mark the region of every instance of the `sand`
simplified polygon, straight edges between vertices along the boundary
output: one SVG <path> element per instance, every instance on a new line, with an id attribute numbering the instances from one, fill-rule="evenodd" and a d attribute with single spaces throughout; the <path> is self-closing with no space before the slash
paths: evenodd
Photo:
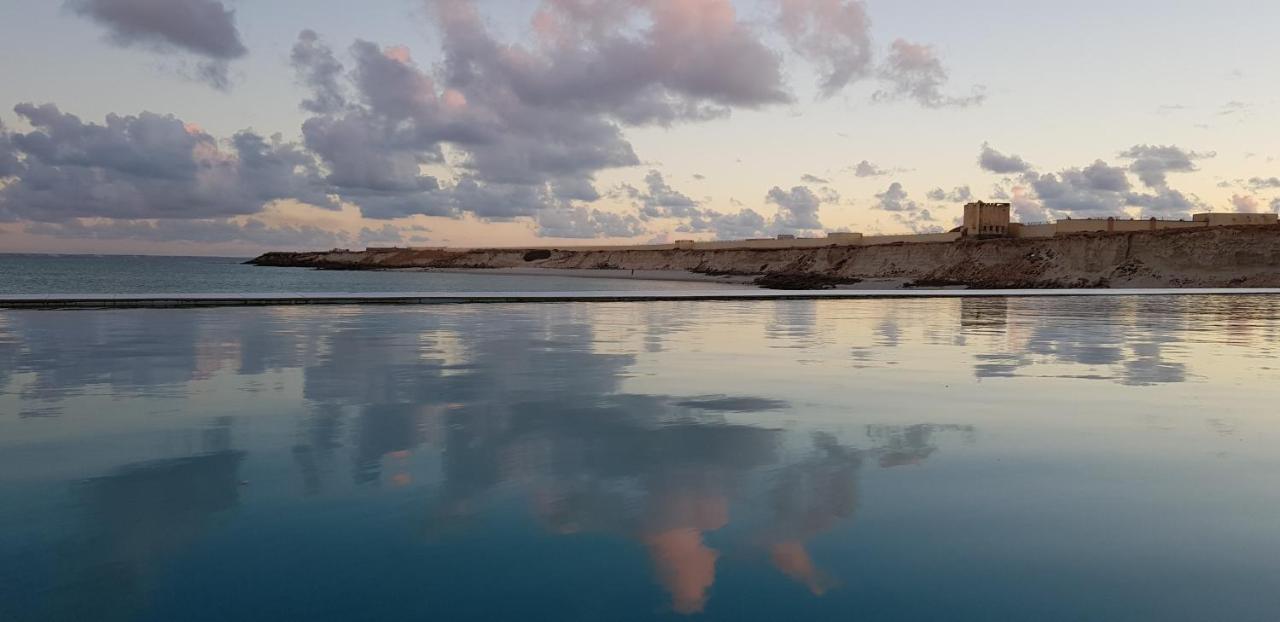
<path id="1" fill-rule="evenodd" d="M 377 269 L 414 268 L 502 270 L 517 274 L 548 274 L 655 280 L 698 280 L 742 284 L 764 274 L 816 275 L 860 282 L 851 287 L 874 289 L 897 287 L 1041 288 L 1162 287 L 1280 287 L 1280 225 L 1227 227 L 1123 233 L 1088 233 L 1041 239 L 964 240 L 957 242 L 784 249 L 656 250 L 584 250 L 560 249 L 529 254 L 529 249 L 479 249 L 462 251 L 399 249 L 356 252 L 268 253 L 250 262 L 266 266 L 307 266 L 332 269 Z"/>

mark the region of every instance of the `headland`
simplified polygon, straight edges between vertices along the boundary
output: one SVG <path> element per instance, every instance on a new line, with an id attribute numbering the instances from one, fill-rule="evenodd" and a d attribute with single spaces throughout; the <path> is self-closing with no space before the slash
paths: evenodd
<path id="1" fill-rule="evenodd" d="M 826 237 L 703 242 L 686 240 L 654 245 L 499 248 L 371 248 L 361 251 L 338 249 L 316 252 L 270 252 L 249 261 L 254 265 L 353 270 L 408 269 L 458 269 L 519 271 L 528 275 L 545 271 L 637 271 L 652 279 L 664 273 L 692 275 L 715 279 L 754 280 L 765 288 L 818 289 L 879 282 L 888 287 L 926 288 L 951 287 L 994 289 L 1027 288 L 1139 288 L 1280 287 L 1280 227 L 1275 214 L 1198 214 L 1191 220 L 1074 219 L 1042 224 L 1009 223 L 1009 203 L 977 203 L 965 205 L 965 225 L 946 233 L 870 237 L 854 233 L 834 233 Z"/>

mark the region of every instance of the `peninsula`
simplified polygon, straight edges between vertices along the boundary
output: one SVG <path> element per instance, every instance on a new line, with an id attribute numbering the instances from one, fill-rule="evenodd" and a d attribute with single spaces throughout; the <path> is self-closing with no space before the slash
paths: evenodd
<path id="1" fill-rule="evenodd" d="M 706 242 L 686 240 L 654 245 L 499 248 L 417 248 L 375 247 L 360 251 L 341 249 L 317 252 L 269 252 L 247 262 L 255 265 L 357 270 L 386 269 L 520 269 L 530 272 L 562 270 L 666 271 L 676 273 L 756 279 L 763 287 L 822 288 L 862 283 L 884 287 L 1037 288 L 1280 287 L 1280 225 L 1275 214 L 1211 213 L 1197 214 L 1190 220 L 1069 219 L 1054 223 L 1026 224 L 1009 222 L 1010 204 L 975 202 L 965 206 L 964 225 L 945 233 L 869 237 L 856 233 L 833 233 L 821 239 L 784 236 L 768 239 Z"/>

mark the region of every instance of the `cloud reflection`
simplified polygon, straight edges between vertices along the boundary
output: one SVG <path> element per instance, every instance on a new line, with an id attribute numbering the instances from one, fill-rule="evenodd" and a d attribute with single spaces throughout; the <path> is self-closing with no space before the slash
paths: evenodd
<path id="1" fill-rule="evenodd" d="M 695 613 L 713 606 L 718 567 L 748 550 L 785 580 L 818 597 L 839 588 L 840 578 L 814 541 L 852 525 L 859 503 L 859 482 L 871 470 L 924 466 L 953 441 L 973 442 L 974 426 L 928 422 L 919 409 L 898 411 L 918 383 L 896 384 L 898 373 L 928 372 L 933 385 L 999 377 L 1011 385 L 1041 375 L 1136 385 L 1191 381 L 1212 370 L 1193 357 L 1207 327 L 1233 345 L 1265 343 L 1280 335 L 1267 303 L 1246 299 L 1019 299 L 985 298 L 953 301 L 869 301 L 775 305 L 761 318 L 747 305 L 523 305 L 437 309 L 277 309 L 129 312 L 1 312 L 0 319 L 0 403 L 51 415 L 41 420 L 3 420 L 8 426 L 45 425 L 67 418 L 59 433 L 97 452 L 117 451 L 75 437 L 77 425 L 120 416 L 150 433 L 155 427 L 204 430 L 199 446 L 160 461 L 126 456 L 73 487 L 84 521 L 60 553 L 61 582 L 83 592 L 64 604 L 72 609 L 103 601 L 114 611 L 136 611 L 164 562 L 203 539 L 242 501 L 238 484 L 249 454 L 286 467 L 300 496 L 367 499 L 375 494 L 410 494 L 417 502 L 413 524 L 424 539 L 447 539 L 461 530 L 482 529 L 500 501 L 515 500 L 548 535 L 600 534 L 643 552 L 672 612 Z M 231 417 L 216 419 L 205 412 L 254 391 L 244 413 L 266 432 L 254 447 L 231 447 Z M 796 349 L 755 360 L 742 356 L 771 341 Z M 156 403 L 167 403 L 171 418 L 137 423 Z M 703 374 L 682 365 L 687 359 L 709 366 Z M 811 374 L 797 371 L 801 362 L 817 365 Z"/>

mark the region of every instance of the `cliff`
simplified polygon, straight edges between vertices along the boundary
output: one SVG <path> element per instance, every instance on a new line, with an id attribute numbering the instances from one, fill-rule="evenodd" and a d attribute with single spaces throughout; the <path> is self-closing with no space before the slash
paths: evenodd
<path id="1" fill-rule="evenodd" d="M 500 249 L 446 250 L 403 249 L 265 254 L 248 262 L 259 266 L 295 266 L 334 269 L 451 268 L 496 268 L 531 267 L 571 269 L 676 270 L 710 274 L 816 276 L 834 280 L 900 279 L 918 286 L 960 285 L 978 288 L 1152 287 L 1280 287 L 1280 229 L 1279 225 L 1226 227 L 1123 233 L 1088 233 L 1041 239 L 1010 239 L 962 240 L 957 242 L 787 249 L 646 250 Z"/>

